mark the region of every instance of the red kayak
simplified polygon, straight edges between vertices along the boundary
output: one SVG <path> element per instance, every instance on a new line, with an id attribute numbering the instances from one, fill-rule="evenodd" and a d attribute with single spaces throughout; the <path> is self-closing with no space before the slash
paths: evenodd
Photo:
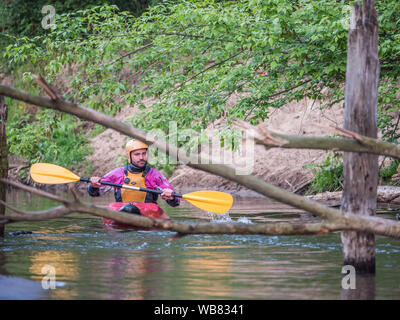
<path id="1" fill-rule="evenodd" d="M 131 202 L 131 204 L 135 206 L 140 210 L 140 215 L 151 218 L 162 219 L 171 219 L 164 211 L 164 210 L 154 203 L 145 203 Z M 111 219 L 102 218 L 103 224 L 107 226 L 112 226 L 136 228 L 134 226 L 116 221 Z M 119 211 L 121 207 L 129 203 L 119 202 L 115 202 L 109 204 L 107 208 L 111 210 Z"/>

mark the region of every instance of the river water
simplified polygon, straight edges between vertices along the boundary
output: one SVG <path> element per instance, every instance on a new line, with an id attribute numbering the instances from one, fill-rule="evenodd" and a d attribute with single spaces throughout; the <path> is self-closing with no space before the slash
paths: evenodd
<path id="1" fill-rule="evenodd" d="M 59 219 L 32 223 L 15 223 L 7 225 L 5 238 L 0 240 L 0 299 L 183 299 L 187 300 L 202 299 L 346 299 L 350 289 L 342 289 L 342 282 L 346 274 L 342 273 L 342 247 L 339 233 L 317 236 L 190 235 L 169 242 L 174 233 L 163 231 L 137 231 L 105 228 L 98 217 L 76 213 Z M 161 204 L 171 218 L 181 221 L 212 221 L 216 223 L 233 222 L 251 223 L 305 220 L 308 216 L 289 207 L 260 198 L 237 198 L 229 214 L 211 215 L 183 202 L 177 209 Z M 379 299 L 400 299 L 400 241 L 383 237 L 377 237 L 376 262 L 376 277 L 369 280 L 369 285 L 363 288 L 357 277 L 358 290 L 362 289 L 364 297 Z M 43 210 L 59 204 L 21 191 L 14 191 L 8 195 L 8 202 L 25 210 Z M 114 199 L 106 196 L 101 198 L 84 197 L 83 201 L 92 202 L 104 207 Z M 396 211 L 388 211 L 380 215 L 392 219 Z"/>

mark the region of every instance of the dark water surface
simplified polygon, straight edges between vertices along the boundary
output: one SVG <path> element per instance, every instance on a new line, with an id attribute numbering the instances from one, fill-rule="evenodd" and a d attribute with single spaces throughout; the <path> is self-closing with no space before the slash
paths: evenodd
<path id="1" fill-rule="evenodd" d="M 84 214 L 73 214 L 60 219 L 31 223 L 15 223 L 6 226 L 6 237 L 0 240 L 0 298 L 35 299 L 265 299 L 339 299 L 347 297 L 348 290 L 342 290 L 342 248 L 339 233 L 320 236 L 304 236 L 192 235 L 173 241 L 168 241 L 175 233 L 162 231 L 131 231 L 105 228 L 99 218 Z M 227 221 L 238 221 L 244 223 L 251 223 L 306 220 L 310 217 L 289 207 L 258 198 L 238 198 L 229 214 L 215 216 L 201 211 L 186 203 L 178 208 L 163 207 L 172 218 L 181 221 L 213 221 L 218 224 Z M 378 236 L 376 257 L 377 273 L 367 290 L 370 297 L 378 299 L 400 299 L 400 241 Z M 25 193 L 13 191 L 8 197 L 8 202 L 26 210 L 42 210 L 58 205 L 52 201 Z M 48 273 L 47 265 L 55 269 L 56 289 L 42 289 L 42 280 Z M 92 199 L 87 197 L 83 200 L 105 206 L 113 199 L 109 197 Z M 389 218 L 394 218 L 394 211 L 382 215 Z M 21 229 L 32 233 L 18 234 Z"/>

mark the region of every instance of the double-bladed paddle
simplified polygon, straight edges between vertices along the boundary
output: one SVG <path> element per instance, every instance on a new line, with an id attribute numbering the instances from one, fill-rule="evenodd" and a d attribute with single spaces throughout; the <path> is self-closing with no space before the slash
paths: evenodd
<path id="1" fill-rule="evenodd" d="M 229 194 L 217 191 L 208 191 L 204 190 L 185 194 L 173 193 L 172 196 L 183 198 L 195 206 L 204 210 L 215 213 L 225 213 L 231 209 L 233 202 L 233 197 Z M 30 175 L 35 182 L 45 184 L 62 184 L 80 181 L 90 183 L 90 178 L 82 178 L 76 175 L 67 169 L 57 165 L 46 163 L 36 163 L 31 166 Z M 103 181 L 100 181 L 100 184 L 140 191 L 160 194 L 164 191 L 132 186 L 124 184 L 120 184 Z"/>

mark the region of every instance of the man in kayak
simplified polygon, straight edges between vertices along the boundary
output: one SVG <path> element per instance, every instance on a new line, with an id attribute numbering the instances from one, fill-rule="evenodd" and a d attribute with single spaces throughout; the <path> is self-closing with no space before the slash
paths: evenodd
<path id="1" fill-rule="evenodd" d="M 173 190 L 169 182 L 160 172 L 153 168 L 147 167 L 148 149 L 148 145 L 138 140 L 130 140 L 126 145 L 127 158 L 129 164 L 115 169 L 102 177 L 90 177 L 91 184 L 88 187 L 88 192 L 90 196 L 96 197 L 101 195 L 100 190 L 101 185 L 98 181 L 112 182 L 112 183 L 132 185 L 136 187 L 163 190 L 161 196 L 170 206 L 175 207 L 180 204 L 180 198 L 172 196 Z M 154 193 L 117 188 L 114 192 L 116 202 L 130 202 L 153 203 L 157 203 L 158 194 Z M 120 209 L 123 211 L 140 214 L 138 208 L 131 204 L 127 204 Z"/>

